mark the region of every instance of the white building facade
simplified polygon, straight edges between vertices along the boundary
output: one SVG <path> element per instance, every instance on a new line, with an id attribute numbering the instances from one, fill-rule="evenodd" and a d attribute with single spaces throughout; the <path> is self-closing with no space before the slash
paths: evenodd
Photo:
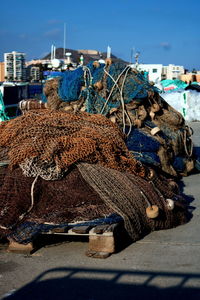
<path id="1" fill-rule="evenodd" d="M 184 67 L 182 66 L 178 66 L 171 64 L 167 65 L 169 66 L 164 66 L 161 64 L 132 64 L 131 67 L 135 68 L 139 71 L 148 72 L 148 77 L 149 81 L 153 81 L 155 83 L 160 81 L 164 79 L 179 79 L 182 74 L 184 74 Z"/>
<path id="2" fill-rule="evenodd" d="M 39 81 L 40 79 L 40 68 L 36 66 L 31 66 L 30 71 L 30 80 L 34 82 L 35 81 Z"/>
<path id="3" fill-rule="evenodd" d="M 5 71 L 5 80 L 8 81 L 18 81 L 18 82 L 27 80 L 26 79 L 26 74 L 25 57 L 25 53 L 22 53 L 14 51 L 10 53 L 4 53 Z"/>
<path id="4" fill-rule="evenodd" d="M 162 75 L 162 79 L 169 79 L 173 80 L 181 78 L 179 77 L 184 74 L 184 70 L 185 71 L 183 66 L 173 65 L 174 64 L 170 64 L 167 66 L 163 66 Z"/>

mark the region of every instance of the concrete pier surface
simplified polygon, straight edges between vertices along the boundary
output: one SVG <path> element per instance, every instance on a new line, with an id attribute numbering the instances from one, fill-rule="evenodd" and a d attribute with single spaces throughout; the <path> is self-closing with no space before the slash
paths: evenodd
<path id="1" fill-rule="evenodd" d="M 112 255 L 106 259 L 98 259 L 86 257 L 87 243 L 79 241 L 68 242 L 66 241 L 56 245 L 41 248 L 32 255 L 28 255 L 0 252 L 0 299 L 39 300 L 58 300 L 62 299 L 77 300 L 147 299 L 196 299 L 200 300 L 200 174 L 193 174 L 182 179 L 181 184 L 184 194 L 194 201 L 190 203 L 193 216 L 187 224 L 172 229 L 153 232 L 140 241 L 132 244 L 120 252 Z M 194 129 L 193 142 L 196 147 L 200 147 L 200 122 L 195 122 L 188 124 Z"/>

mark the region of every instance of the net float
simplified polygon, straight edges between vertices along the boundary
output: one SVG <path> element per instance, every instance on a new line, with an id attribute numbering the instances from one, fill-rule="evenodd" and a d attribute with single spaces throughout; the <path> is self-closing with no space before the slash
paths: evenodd
<path id="1" fill-rule="evenodd" d="M 158 217 L 159 213 L 159 209 L 157 205 L 151 205 L 153 206 L 148 206 L 146 209 L 146 214 L 148 218 L 154 219 L 154 218 Z"/>
<path id="2" fill-rule="evenodd" d="M 168 209 L 169 210 L 173 210 L 174 208 L 174 201 L 171 199 L 166 199 L 166 205 Z"/>

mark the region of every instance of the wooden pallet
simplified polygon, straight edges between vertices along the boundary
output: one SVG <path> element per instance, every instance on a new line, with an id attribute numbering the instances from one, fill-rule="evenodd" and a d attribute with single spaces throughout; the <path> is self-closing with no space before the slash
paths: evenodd
<path id="1" fill-rule="evenodd" d="M 94 227 L 90 226 L 79 226 L 60 228 L 55 228 L 47 232 L 42 233 L 40 237 L 41 241 L 44 235 L 54 235 L 74 237 L 88 237 L 88 249 L 85 254 L 89 257 L 98 258 L 106 258 L 112 254 L 117 252 L 127 246 L 130 242 L 127 233 L 124 228 L 123 223 L 115 223 L 117 224 L 105 225 L 99 225 Z M 34 243 L 30 243 L 26 245 L 18 243 L 10 239 L 8 244 L 7 251 L 11 252 L 27 254 L 31 254 L 38 249 L 38 244 L 36 247 Z"/>

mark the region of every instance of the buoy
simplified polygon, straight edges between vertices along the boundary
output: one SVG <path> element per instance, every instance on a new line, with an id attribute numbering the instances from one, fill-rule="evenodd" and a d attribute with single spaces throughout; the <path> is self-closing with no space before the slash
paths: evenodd
<path id="1" fill-rule="evenodd" d="M 116 117 L 115 116 L 111 116 L 110 119 L 110 120 L 112 123 L 116 123 Z"/>
<path id="2" fill-rule="evenodd" d="M 152 180 L 155 176 L 156 173 L 155 172 L 153 169 L 149 169 L 149 174 L 147 176 L 148 180 Z"/>
<path id="3" fill-rule="evenodd" d="M 93 65 L 95 68 L 99 68 L 100 67 L 100 63 L 97 61 L 95 61 L 94 60 Z"/>
<path id="4" fill-rule="evenodd" d="M 142 124 L 142 121 L 139 119 L 135 119 L 134 121 L 134 125 L 138 127 L 136 128 L 140 128 Z"/>
<path id="5" fill-rule="evenodd" d="M 19 103 L 19 109 L 21 110 L 25 110 L 26 108 L 26 101 L 25 100 L 21 100 Z"/>
<path id="6" fill-rule="evenodd" d="M 109 66 L 112 64 L 112 59 L 110 58 L 106 58 L 105 61 L 106 65 Z"/>
<path id="7" fill-rule="evenodd" d="M 168 210 L 173 210 L 174 208 L 174 201 L 171 199 L 166 199 L 166 205 Z"/>
<path id="8" fill-rule="evenodd" d="M 86 89 L 86 86 L 82 86 L 81 88 L 81 92 L 82 91 Z"/>
<path id="9" fill-rule="evenodd" d="M 149 114 L 152 120 L 154 120 L 155 114 L 152 110 L 151 110 Z"/>
<path id="10" fill-rule="evenodd" d="M 140 119 L 141 120 L 145 120 L 147 116 L 147 112 L 144 107 L 143 105 L 139 107 L 138 110 L 138 115 Z"/>
<path id="11" fill-rule="evenodd" d="M 177 183 L 173 180 L 170 179 L 169 182 L 168 181 L 170 187 L 173 192 L 178 193 L 179 193 L 179 187 Z"/>
<path id="12" fill-rule="evenodd" d="M 160 105 L 156 103 L 154 103 L 153 105 L 152 103 L 151 110 L 153 112 L 158 112 L 160 109 Z"/>
<path id="13" fill-rule="evenodd" d="M 118 111 L 118 108 L 117 108 L 113 107 L 115 108 L 111 108 L 109 112 L 110 115 L 113 113 Z"/>
<path id="14" fill-rule="evenodd" d="M 153 206 L 148 206 L 146 209 L 146 214 L 148 218 L 152 218 L 153 219 L 157 217 L 158 217 L 159 213 L 159 209 L 157 205 L 151 205 Z"/>
<path id="15" fill-rule="evenodd" d="M 101 81 L 96 81 L 98 82 L 94 83 L 94 87 L 98 89 L 98 90 L 102 90 L 103 89 L 103 85 Z"/>
<path id="16" fill-rule="evenodd" d="M 194 168 L 194 161 L 190 159 L 186 161 L 186 169 L 188 173 L 192 171 Z"/>
<path id="17" fill-rule="evenodd" d="M 68 105 L 64 107 L 65 112 L 66 111 L 70 111 L 73 110 L 72 106 Z"/>
<path id="18" fill-rule="evenodd" d="M 72 106 L 74 107 L 73 108 L 74 112 L 77 112 L 78 108 L 78 105 L 76 104 Z"/>
<path id="19" fill-rule="evenodd" d="M 83 105 L 80 110 L 81 112 L 85 112 L 86 111 L 86 107 L 87 106 Z"/>

